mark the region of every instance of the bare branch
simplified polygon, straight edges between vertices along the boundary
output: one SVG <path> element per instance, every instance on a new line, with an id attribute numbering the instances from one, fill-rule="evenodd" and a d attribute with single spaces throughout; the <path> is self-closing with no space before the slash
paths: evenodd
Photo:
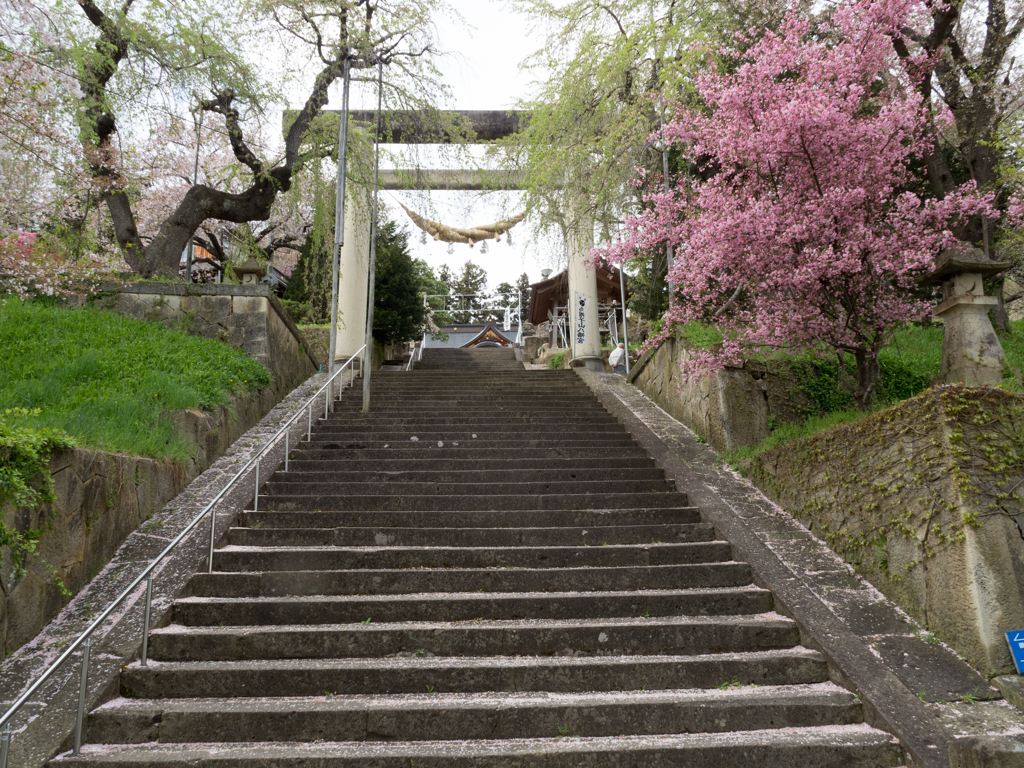
<path id="1" fill-rule="evenodd" d="M 228 135 L 233 152 L 237 160 L 251 170 L 255 176 L 263 173 L 263 165 L 245 143 L 238 112 L 233 105 L 235 94 L 231 89 L 215 95 L 213 100 L 203 100 L 200 105 L 203 110 L 219 113 L 224 116 L 228 130 Z"/>

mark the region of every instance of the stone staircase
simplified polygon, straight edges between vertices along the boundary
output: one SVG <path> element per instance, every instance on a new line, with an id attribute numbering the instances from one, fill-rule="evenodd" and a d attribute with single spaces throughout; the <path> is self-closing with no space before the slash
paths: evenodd
<path id="1" fill-rule="evenodd" d="M 415 370 L 440 370 L 461 372 L 472 371 L 514 371 L 521 372 L 525 369 L 516 359 L 513 349 L 491 348 L 459 349 L 429 348 L 424 351 L 424 358 L 414 365 Z"/>
<path id="2" fill-rule="evenodd" d="M 289 473 L 278 472 L 265 487 L 257 512 L 247 511 L 217 550 L 213 574 L 195 574 L 188 593 L 175 602 L 172 623 L 151 632 L 150 666 L 128 665 L 120 676 L 120 695 L 88 714 L 83 754 L 53 760 L 59 766 L 270 768 L 382 768 L 556 766 L 876 768 L 901 764 L 901 749 L 889 735 L 865 725 L 858 697 L 831 683 L 823 656 L 801 646 L 795 622 L 773 612 L 772 593 L 753 585 L 749 566 L 732 560 L 730 549 L 571 371 L 524 371 L 507 350 L 428 351 L 417 371 L 375 373 L 372 413 L 359 413 L 359 398 L 348 396 L 294 453 Z"/>

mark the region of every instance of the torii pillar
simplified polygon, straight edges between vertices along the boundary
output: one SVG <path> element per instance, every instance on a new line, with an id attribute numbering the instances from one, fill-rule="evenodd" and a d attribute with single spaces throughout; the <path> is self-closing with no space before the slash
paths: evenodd
<path id="1" fill-rule="evenodd" d="M 593 247 L 593 225 L 588 215 L 580 214 L 568 234 L 568 302 L 572 366 L 577 367 L 584 366 L 593 371 L 604 372 L 605 366 L 602 356 L 598 311 L 597 274 L 595 270 L 584 263 Z"/>
<path id="2" fill-rule="evenodd" d="M 363 364 L 368 364 L 372 356 L 372 350 L 367 350 L 365 355 L 355 355 L 365 343 L 369 270 L 370 218 L 370 194 L 365 188 L 349 180 L 346 186 L 345 217 L 345 241 L 339 252 L 339 276 L 338 281 L 339 319 L 334 352 L 336 362 L 342 363 L 352 357 L 360 356 Z"/>

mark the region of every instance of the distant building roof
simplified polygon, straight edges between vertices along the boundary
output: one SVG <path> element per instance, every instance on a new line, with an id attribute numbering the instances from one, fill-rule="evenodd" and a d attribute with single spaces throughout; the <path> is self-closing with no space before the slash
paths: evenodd
<path id="1" fill-rule="evenodd" d="M 440 330 L 448 335 L 448 340 L 435 339 L 432 335 L 427 334 L 424 344 L 424 348 L 467 348 L 479 346 L 509 346 L 518 335 L 518 324 L 513 324 L 508 332 L 504 331 L 501 325 L 489 321 L 483 324 L 464 324 L 441 326 Z"/>

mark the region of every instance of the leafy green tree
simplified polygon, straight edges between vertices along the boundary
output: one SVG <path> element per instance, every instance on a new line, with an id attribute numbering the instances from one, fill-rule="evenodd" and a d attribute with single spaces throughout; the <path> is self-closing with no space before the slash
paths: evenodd
<path id="1" fill-rule="evenodd" d="M 480 320 L 479 312 L 473 312 L 482 308 L 487 298 L 487 275 L 485 270 L 471 260 L 467 260 L 459 274 L 450 285 L 452 294 L 462 296 L 469 296 L 473 297 L 460 299 L 459 310 L 454 314 L 456 321 L 464 323 L 469 322 L 473 319 Z"/>
<path id="2" fill-rule="evenodd" d="M 518 304 L 518 300 L 517 287 L 507 282 L 502 282 L 495 288 L 495 297 L 502 305 L 509 306 L 514 306 Z"/>
<path id="3" fill-rule="evenodd" d="M 419 293 L 431 297 L 446 296 L 450 294 L 449 285 L 438 277 L 426 261 L 421 259 L 416 259 L 413 263 L 419 285 Z M 445 298 L 440 298 L 428 299 L 428 304 L 433 311 L 434 323 L 439 326 L 451 324 L 453 320 L 452 316 L 445 310 Z M 441 266 L 442 271 L 448 270 L 446 266 Z"/>
<path id="4" fill-rule="evenodd" d="M 455 281 L 452 287 L 453 293 L 468 295 L 472 294 L 482 296 L 486 295 L 487 281 L 487 275 L 484 269 L 470 260 L 467 260 L 463 267 L 462 271 Z"/>
<path id="5" fill-rule="evenodd" d="M 375 289 L 373 335 L 374 339 L 385 346 L 409 341 L 423 336 L 428 311 L 423 304 L 421 290 L 421 277 L 410 254 L 407 233 L 392 221 L 385 221 L 379 226 L 376 247 Z"/>

